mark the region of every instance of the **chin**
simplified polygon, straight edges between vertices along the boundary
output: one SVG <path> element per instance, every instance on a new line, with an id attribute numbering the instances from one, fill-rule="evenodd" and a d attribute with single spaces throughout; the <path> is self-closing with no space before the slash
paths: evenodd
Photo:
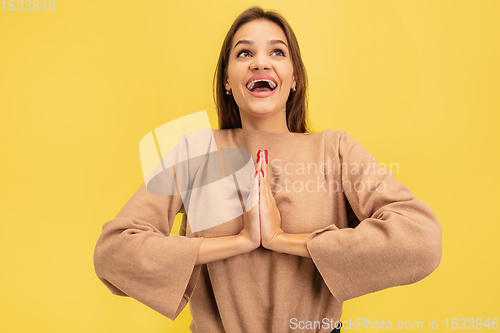
<path id="1" fill-rule="evenodd" d="M 262 100 L 260 101 L 256 101 L 250 105 L 250 110 L 257 113 L 264 113 L 262 112 L 268 113 L 281 109 L 279 106 L 280 104 L 275 101 L 267 100 Z M 284 108 L 285 104 L 283 104 Z"/>

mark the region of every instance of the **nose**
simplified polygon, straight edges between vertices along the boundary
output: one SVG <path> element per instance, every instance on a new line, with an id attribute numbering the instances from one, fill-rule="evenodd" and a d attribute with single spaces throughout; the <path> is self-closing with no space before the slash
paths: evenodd
<path id="1" fill-rule="evenodd" d="M 271 66 L 268 61 L 266 57 L 263 53 L 260 53 L 254 57 L 253 60 L 254 60 L 251 65 L 251 68 L 254 70 L 266 70 L 270 69 Z"/>

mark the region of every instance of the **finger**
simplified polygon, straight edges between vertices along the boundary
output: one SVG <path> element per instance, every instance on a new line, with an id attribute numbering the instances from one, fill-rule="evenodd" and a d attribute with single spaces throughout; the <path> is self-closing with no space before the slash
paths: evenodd
<path id="1" fill-rule="evenodd" d="M 259 181 L 259 196 L 261 193 L 262 175 L 262 164 L 263 160 L 262 159 L 262 155 L 263 155 L 261 150 L 259 150 L 260 155 L 258 157 L 257 169 L 257 173 L 258 177 L 256 177 Z"/>
<path id="2" fill-rule="evenodd" d="M 259 163 L 255 162 L 254 165 L 254 169 L 253 180 L 251 184 L 251 188 L 249 197 L 247 203 L 246 209 L 247 211 L 251 209 L 256 205 L 259 204 L 259 198 L 260 194 L 259 181 L 258 173 L 260 172 Z M 257 160 L 259 160 L 258 157 Z"/>
<path id="3" fill-rule="evenodd" d="M 259 185 L 259 210 L 261 215 L 260 216 L 263 214 L 265 201 L 264 202 L 265 194 L 264 179 L 265 173 L 264 175 L 262 168 L 264 163 L 264 154 L 262 150 L 260 150 L 260 156 L 258 165 Z"/>
<path id="4" fill-rule="evenodd" d="M 253 208 L 257 205 L 259 204 L 259 190 L 260 192 L 259 185 L 259 178 L 257 172 L 257 166 L 254 172 L 252 186 L 250 195 L 250 199 L 248 207 L 250 207 L 246 210 L 249 210 Z"/>
<path id="5" fill-rule="evenodd" d="M 257 153 L 257 157 L 256 168 L 257 174 L 259 181 L 259 185 L 261 181 L 262 171 L 262 166 L 263 158 L 262 160 L 263 155 L 263 151 L 261 150 L 260 149 Z"/>
<path id="6" fill-rule="evenodd" d="M 264 195 L 266 198 L 270 196 L 271 195 L 270 180 L 271 179 L 268 170 L 269 153 L 268 152 L 266 148 L 263 152 L 262 162 L 262 166 L 264 187 Z"/>

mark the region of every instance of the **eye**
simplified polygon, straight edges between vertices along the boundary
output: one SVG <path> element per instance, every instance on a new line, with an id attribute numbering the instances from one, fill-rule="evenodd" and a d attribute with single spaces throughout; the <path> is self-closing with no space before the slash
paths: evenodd
<path id="1" fill-rule="evenodd" d="M 242 51 L 238 52 L 237 57 L 246 57 L 250 56 L 250 52 L 247 50 L 240 50 Z"/>
<path id="2" fill-rule="evenodd" d="M 285 52 L 281 49 L 275 49 L 272 54 L 276 54 L 280 56 L 284 56 L 283 57 L 285 56 Z"/>

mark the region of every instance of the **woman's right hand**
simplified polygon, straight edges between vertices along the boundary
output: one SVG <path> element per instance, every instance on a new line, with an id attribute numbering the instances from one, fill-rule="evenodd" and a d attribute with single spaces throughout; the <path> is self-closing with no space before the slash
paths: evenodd
<path id="1" fill-rule="evenodd" d="M 261 233 L 259 211 L 259 187 L 260 175 L 255 175 L 247 206 L 252 208 L 243 213 L 243 228 L 239 234 L 235 235 L 219 237 L 205 238 L 202 240 L 195 265 L 200 265 L 228 258 L 233 256 L 250 252 L 257 248 L 261 245 Z M 256 164 L 256 169 L 260 174 L 263 159 L 259 158 Z"/>
<path id="2" fill-rule="evenodd" d="M 255 166 L 256 171 L 254 174 L 254 179 L 251 190 L 249 200 L 253 206 L 250 210 L 245 211 L 243 215 L 243 229 L 240 233 L 240 236 L 246 241 L 244 242 L 248 244 L 250 251 L 258 248 L 261 244 L 260 218 L 259 217 L 259 183 L 260 175 L 257 173 L 260 173 L 262 168 L 262 159 L 258 155 L 257 159 L 258 161 Z"/>

